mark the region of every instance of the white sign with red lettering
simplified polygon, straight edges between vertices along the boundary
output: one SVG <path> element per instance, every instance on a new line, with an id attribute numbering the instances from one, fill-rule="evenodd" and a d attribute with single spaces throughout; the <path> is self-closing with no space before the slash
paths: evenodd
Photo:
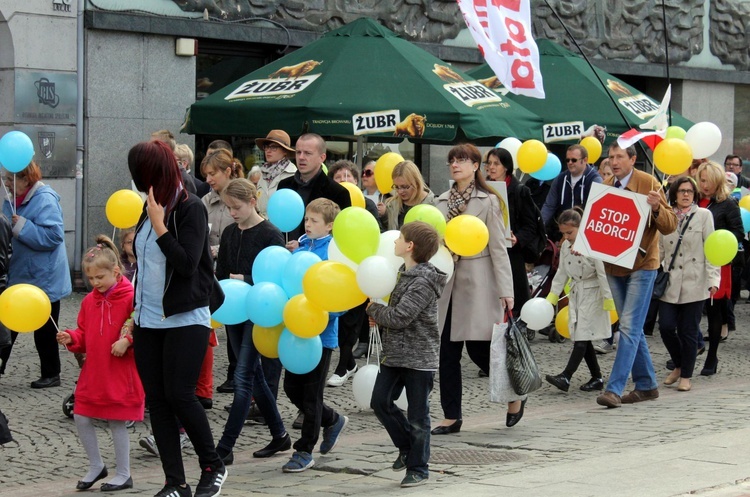
<path id="1" fill-rule="evenodd" d="M 457 0 L 466 23 L 481 53 L 498 78 L 508 90 L 515 94 L 545 99 L 538 49 L 532 34 L 530 19 L 530 0 Z"/>
<path id="2" fill-rule="evenodd" d="M 647 202 L 647 196 L 609 186 L 596 183 L 592 185 L 573 249 L 583 255 L 628 268 L 632 268 L 637 257 L 645 226 L 650 214 L 651 209 Z"/>

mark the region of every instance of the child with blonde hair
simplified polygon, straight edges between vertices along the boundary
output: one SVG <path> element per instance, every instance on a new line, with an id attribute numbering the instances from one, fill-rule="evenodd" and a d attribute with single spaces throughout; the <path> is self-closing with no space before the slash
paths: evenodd
<path id="1" fill-rule="evenodd" d="M 77 491 L 91 488 L 95 482 L 108 476 L 108 470 L 103 461 L 99 449 L 93 419 L 107 419 L 113 438 L 117 468 L 116 476 L 101 487 L 101 491 L 115 491 L 133 487 L 129 461 L 129 437 L 126 426 L 128 420 L 142 421 L 144 412 L 144 392 L 137 372 L 131 347 L 132 341 L 133 285 L 122 274 L 119 252 L 110 238 L 100 234 L 96 239 L 96 245 L 87 250 L 83 258 L 83 269 L 93 289 L 82 301 L 76 329 L 57 332 L 57 342 L 66 346 L 71 352 L 87 354 L 81 371 L 75 393 L 74 417 L 80 440 L 89 458 L 89 471 L 76 485 Z"/>

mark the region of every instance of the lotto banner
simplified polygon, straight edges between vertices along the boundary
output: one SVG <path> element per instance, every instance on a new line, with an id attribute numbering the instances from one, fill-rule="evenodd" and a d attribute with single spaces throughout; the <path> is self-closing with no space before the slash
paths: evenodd
<path id="1" fill-rule="evenodd" d="M 532 34 L 530 19 L 530 0 L 457 0 L 467 25 L 484 58 L 506 88 L 514 94 L 543 99 L 545 95 L 539 61 L 539 53 Z"/>

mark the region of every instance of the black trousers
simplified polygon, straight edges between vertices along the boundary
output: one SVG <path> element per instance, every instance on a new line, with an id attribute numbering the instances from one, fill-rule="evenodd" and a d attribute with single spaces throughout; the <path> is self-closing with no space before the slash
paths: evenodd
<path id="1" fill-rule="evenodd" d="M 352 370 L 356 365 L 353 355 L 353 348 L 364 327 L 369 334 L 369 323 L 366 313 L 367 301 L 360 305 L 351 309 L 339 317 L 338 328 L 339 362 L 333 373 L 343 376 L 348 371 Z"/>
<path id="2" fill-rule="evenodd" d="M 706 310 L 708 325 L 709 343 L 709 347 L 705 362 L 705 366 L 712 367 L 718 362 L 717 354 L 718 348 L 720 342 L 722 325 L 727 322 L 728 310 L 728 299 L 714 299 L 712 304 L 710 298 L 706 304 Z"/>
<path id="3" fill-rule="evenodd" d="M 583 359 L 586 363 L 592 378 L 600 378 L 602 377 L 596 354 L 591 341 L 575 341 L 568 363 L 563 373 L 569 380 L 577 370 Z"/>
<path id="4" fill-rule="evenodd" d="M 59 353 L 59 346 L 56 339 L 57 329 L 55 325 L 59 320 L 60 306 L 60 301 L 56 301 L 51 303 L 52 308 L 50 318 L 43 326 L 34 332 L 34 341 L 40 361 L 41 378 L 47 378 L 58 376 L 61 370 L 61 365 Z M 0 349 L 0 359 L 3 363 L 0 367 L 0 374 L 4 374 L 13 346 L 18 335 L 18 332 L 11 332 L 11 345 Z"/>
<path id="5" fill-rule="evenodd" d="M 441 336 L 439 373 L 441 404 L 445 419 L 461 419 L 462 389 L 461 360 L 465 343 L 469 358 L 481 369 L 489 375 L 490 353 L 490 341 L 465 341 L 454 342 L 450 340 L 451 330 L 452 300 L 449 304 L 444 327 Z"/>
<path id="6" fill-rule="evenodd" d="M 660 303 L 660 313 L 659 324 L 662 340 L 676 368 L 681 368 L 681 378 L 692 378 L 697 355 L 698 337 L 700 333 L 700 322 L 705 301 L 700 301 L 682 304 L 673 304 L 664 302 Z"/>
<path id="7" fill-rule="evenodd" d="M 205 411 L 196 398 L 195 389 L 208 343 L 210 328 L 195 325 L 186 327 L 158 329 L 135 327 L 133 332 L 135 361 L 146 395 L 153 432 L 168 485 L 181 485 L 186 483 L 180 440 L 179 425 L 183 426 L 192 443 L 198 457 L 201 468 L 219 468 L 224 465 L 216 452 L 212 433 Z"/>

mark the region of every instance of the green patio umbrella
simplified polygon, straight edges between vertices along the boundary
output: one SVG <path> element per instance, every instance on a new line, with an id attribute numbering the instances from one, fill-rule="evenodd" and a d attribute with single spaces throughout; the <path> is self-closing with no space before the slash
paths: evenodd
<path id="1" fill-rule="evenodd" d="M 570 135 L 579 128 L 587 129 L 594 124 L 607 127 L 607 143 L 631 128 L 636 128 L 654 116 L 660 103 L 603 70 L 595 69 L 606 88 L 599 82 L 584 58 L 549 40 L 536 40 L 540 55 L 540 62 L 546 96 L 545 100 L 510 94 L 499 84 L 491 68 L 486 63 L 466 72 L 508 99 L 520 104 L 542 117 L 544 124 L 544 141 L 548 142 L 578 140 Z M 677 113 L 672 112 L 672 124 L 688 129 L 694 124 Z M 627 120 L 626 124 L 609 96 L 613 96 L 619 108 Z"/>
<path id="2" fill-rule="evenodd" d="M 330 32 L 306 46 L 249 74 L 191 106 L 183 128 L 186 133 L 265 136 L 270 129 L 283 129 L 293 136 L 310 131 L 325 136 L 354 137 L 376 137 L 378 141 L 408 138 L 413 141 L 426 143 L 451 142 L 464 138 L 479 143 L 495 143 L 499 137 L 541 138 L 541 121 L 538 116 L 484 86 L 413 44 L 401 38 L 371 19 L 363 18 Z"/>

